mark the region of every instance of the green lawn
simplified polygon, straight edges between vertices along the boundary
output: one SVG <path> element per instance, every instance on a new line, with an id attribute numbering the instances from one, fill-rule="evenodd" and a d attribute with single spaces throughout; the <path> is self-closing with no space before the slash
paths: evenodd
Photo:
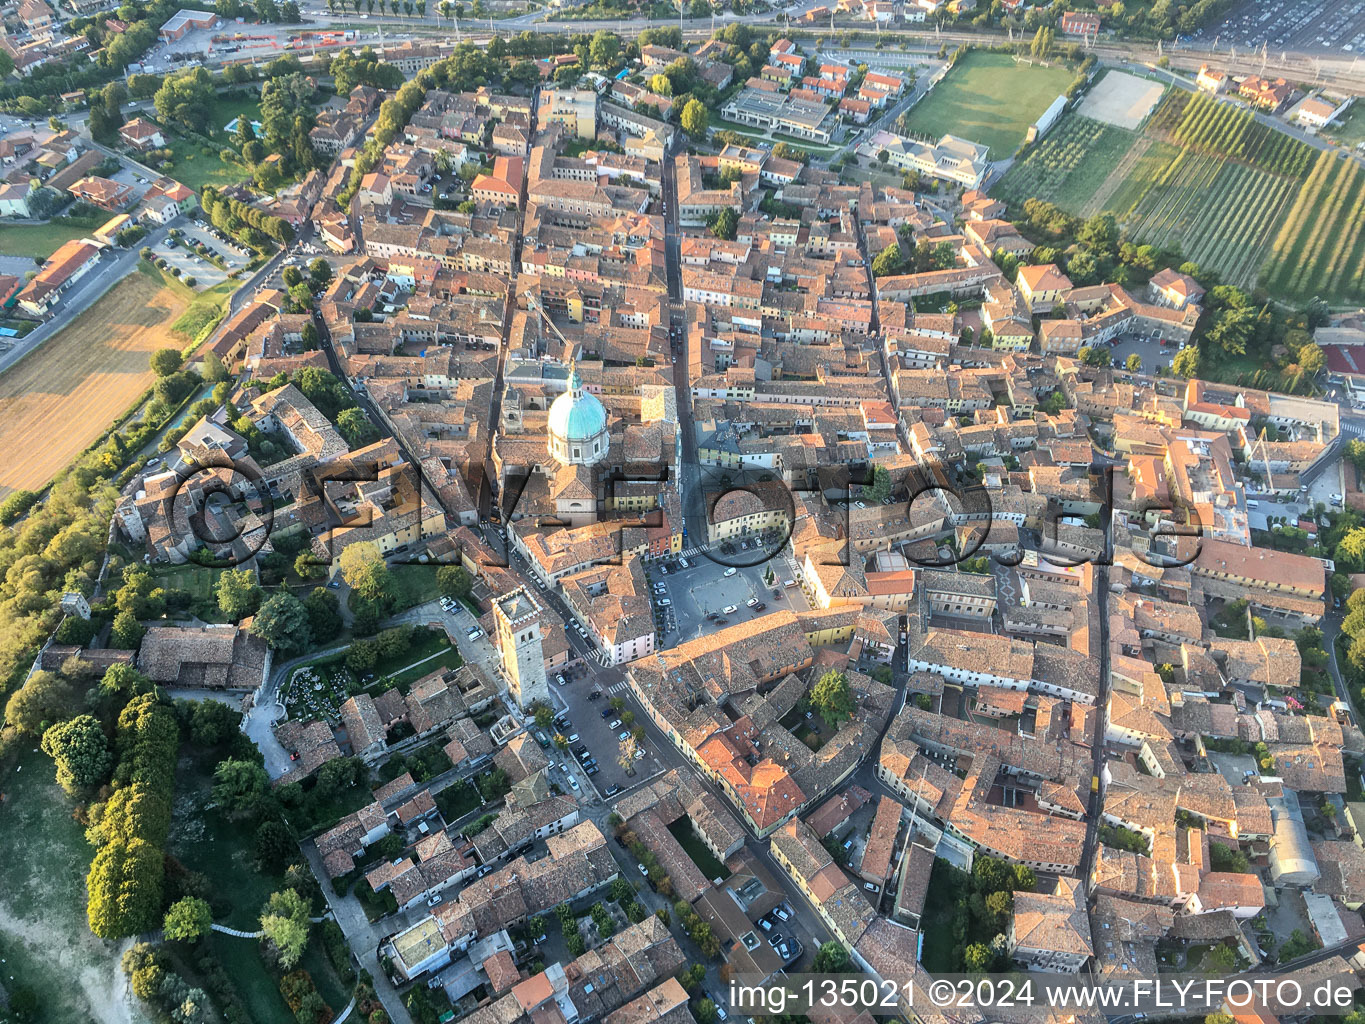
<path id="1" fill-rule="evenodd" d="M 1353 104 L 1339 120 L 1339 125 L 1335 124 L 1325 129 L 1320 130 L 1319 134 L 1348 147 L 1353 147 L 1365 141 L 1365 107 L 1358 102 Z"/>
<path id="2" fill-rule="evenodd" d="M 212 950 L 233 982 L 252 1019 L 258 1021 L 287 1021 L 293 1017 L 279 991 L 277 982 L 266 969 L 260 957 L 260 941 L 214 933 L 209 940 Z"/>
<path id="3" fill-rule="evenodd" d="M 685 816 L 678 819 L 669 826 L 669 831 L 707 879 L 712 880 L 729 878 L 730 873 L 723 863 L 716 858 L 712 852 L 697 836 L 691 825 L 690 819 Z"/>
<path id="4" fill-rule="evenodd" d="M 437 566 L 431 565 L 405 564 L 392 566 L 390 570 L 393 585 L 394 599 L 393 609 L 395 613 L 435 600 L 439 597 L 435 576 Z"/>
<path id="5" fill-rule="evenodd" d="M 229 279 L 198 293 L 188 308 L 172 325 L 172 330 L 191 341 L 212 321 L 224 312 L 228 299 L 240 285 L 240 281 Z"/>
<path id="6" fill-rule="evenodd" d="M 415 681 L 441 668 L 455 669 L 461 666 L 463 662 L 458 650 L 451 646 L 436 656 L 394 673 L 392 677 L 393 685 L 404 692 Z"/>
<path id="7" fill-rule="evenodd" d="M 1074 75 L 1057 62 L 1050 67 L 1016 63 L 1009 55 L 972 51 L 959 60 L 948 74 L 908 113 L 908 131 L 936 139 L 948 133 L 988 146 L 992 160 L 1008 159 L 1023 141 L 1028 128 L 1069 85 Z"/>
<path id="8" fill-rule="evenodd" d="M 83 826 L 72 817 L 73 806 L 55 782 L 52 761 L 24 741 L 15 763 L 0 770 L 0 791 L 5 795 L 0 810 L 0 957 L 5 961 L 4 978 L 12 996 L 18 984 L 26 985 L 40 997 L 38 1024 L 64 1024 L 69 1021 L 97 1019 L 92 1003 L 114 1000 L 122 982 L 116 946 L 96 939 L 89 933 L 85 915 L 85 878 L 94 850 L 85 842 Z"/>
<path id="9" fill-rule="evenodd" d="M 216 149 L 209 154 L 204 154 L 200 143 L 173 135 L 168 142 L 173 154 L 173 166 L 165 170 L 168 174 L 198 193 L 207 185 L 219 187 L 241 181 L 249 176 L 246 169 L 237 163 L 225 163 L 218 155 Z"/>
<path id="10" fill-rule="evenodd" d="M 166 172 L 198 193 L 206 185 L 220 186 L 243 180 L 248 176 L 247 169 L 238 163 L 225 163 L 218 154 L 222 148 L 231 146 L 232 139 L 222 128 L 235 117 L 244 114 L 253 119 L 259 119 L 259 102 L 254 98 L 236 93 L 218 97 L 213 103 L 207 122 L 200 130 L 214 141 L 210 154 L 204 154 L 202 142 L 185 138 L 177 134 L 174 126 L 167 129 L 168 146 L 172 150 L 174 166 Z"/>
<path id="11" fill-rule="evenodd" d="M 481 805 L 482 799 L 476 789 L 463 780 L 458 780 L 436 794 L 435 800 L 442 817 L 448 824 L 458 820 Z"/>
<path id="12" fill-rule="evenodd" d="M 91 232 L 90 228 L 59 224 L 41 224 L 37 225 L 0 225 L 0 253 L 13 256 L 26 256 L 47 260 L 64 242 L 88 236 Z"/>
<path id="13" fill-rule="evenodd" d="M 221 95 L 214 99 L 208 121 L 209 133 L 213 138 L 227 140 L 230 136 L 224 131 L 224 127 L 235 118 L 244 115 L 254 121 L 260 120 L 260 106 L 258 97 L 247 95 Z"/>
<path id="14" fill-rule="evenodd" d="M 194 602 L 189 611 L 209 621 L 222 621 L 222 616 L 217 604 L 215 588 L 220 571 L 191 563 L 186 563 L 178 566 L 153 568 L 152 574 L 165 588 L 184 590 L 192 594 Z"/>

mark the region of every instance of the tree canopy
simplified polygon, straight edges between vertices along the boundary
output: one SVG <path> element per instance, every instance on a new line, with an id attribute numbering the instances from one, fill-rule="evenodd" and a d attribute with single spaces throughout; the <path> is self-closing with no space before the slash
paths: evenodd
<path id="1" fill-rule="evenodd" d="M 843 673 L 836 670 L 830 670 L 820 677 L 811 692 L 811 703 L 826 724 L 832 728 L 837 726 L 840 722 L 853 717 L 855 707 L 847 676 Z"/>

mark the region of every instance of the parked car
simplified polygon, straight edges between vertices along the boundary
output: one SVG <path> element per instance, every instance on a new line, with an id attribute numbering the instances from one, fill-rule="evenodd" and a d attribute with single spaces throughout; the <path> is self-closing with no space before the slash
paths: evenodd
<path id="1" fill-rule="evenodd" d="M 621 718 L 616 718 L 609 723 L 609 728 L 614 729 L 619 728 L 622 724 Z"/>

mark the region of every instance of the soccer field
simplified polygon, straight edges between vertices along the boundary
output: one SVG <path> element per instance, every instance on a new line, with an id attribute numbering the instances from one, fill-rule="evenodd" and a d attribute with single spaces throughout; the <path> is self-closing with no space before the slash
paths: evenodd
<path id="1" fill-rule="evenodd" d="M 936 139 L 948 133 L 988 146 L 992 161 L 1009 158 L 1023 141 L 1028 129 L 1059 95 L 1064 94 L 1074 75 L 1056 61 L 1049 68 L 1038 64 L 1018 63 L 1008 54 L 972 52 L 961 58 L 941 81 L 907 115 L 907 131 Z"/>

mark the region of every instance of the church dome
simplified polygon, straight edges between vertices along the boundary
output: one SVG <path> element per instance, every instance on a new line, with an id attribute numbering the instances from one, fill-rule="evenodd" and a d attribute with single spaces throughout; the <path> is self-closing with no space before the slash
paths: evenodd
<path id="1" fill-rule="evenodd" d="M 602 403 L 594 396 L 583 389 L 581 380 L 575 368 L 570 378 L 568 391 L 560 396 L 551 404 L 548 416 L 548 429 L 551 453 L 563 463 L 595 462 L 606 453 L 607 412 Z"/>

